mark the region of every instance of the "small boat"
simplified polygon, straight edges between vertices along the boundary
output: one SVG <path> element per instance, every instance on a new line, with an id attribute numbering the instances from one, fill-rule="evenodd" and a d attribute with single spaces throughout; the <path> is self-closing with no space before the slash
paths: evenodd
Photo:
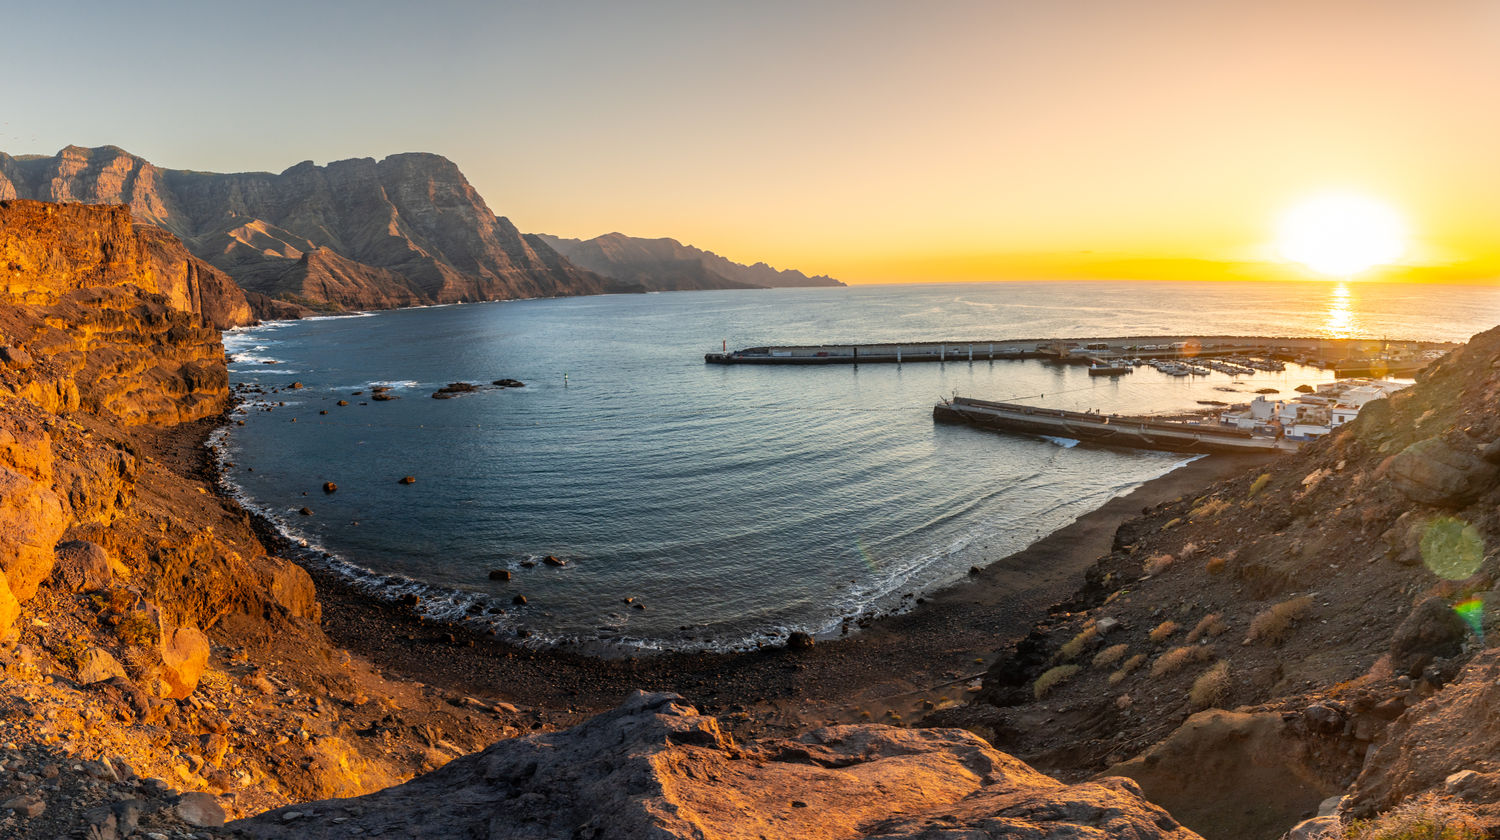
<path id="1" fill-rule="evenodd" d="M 1127 362 L 1121 361 L 1119 362 L 1096 362 L 1091 364 L 1088 371 L 1090 376 L 1117 376 L 1133 372 L 1133 367 Z"/>

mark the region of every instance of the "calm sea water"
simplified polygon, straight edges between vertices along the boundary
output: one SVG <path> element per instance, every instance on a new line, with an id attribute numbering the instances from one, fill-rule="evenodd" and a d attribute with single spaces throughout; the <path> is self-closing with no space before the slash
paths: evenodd
<path id="1" fill-rule="evenodd" d="M 741 648 L 781 638 L 793 628 L 834 636 L 863 614 L 903 609 L 925 592 L 963 578 L 967 569 L 1012 553 L 1113 497 L 1184 463 L 1183 455 L 1100 449 L 933 424 L 931 406 L 949 393 L 1121 413 L 1192 409 L 1201 399 L 1248 400 L 1257 387 L 1291 388 L 1328 375 L 1292 365 L 1285 373 L 1183 380 L 1145 369 L 1115 380 L 1034 361 L 778 368 L 705 366 L 701 354 L 728 345 L 1186 333 L 1359 336 L 1461 340 L 1500 321 L 1500 289 L 1317 284 L 1006 283 L 679 293 L 490 303 L 276 323 L 226 334 L 234 382 L 280 391 L 249 405 L 222 440 L 228 475 L 243 497 L 374 591 L 419 593 L 432 614 L 464 615 L 537 644 L 574 643 L 620 650 Z M 434 401 L 429 394 L 446 382 L 521 379 L 527 386 Z M 369 402 L 369 388 L 389 384 L 399 400 Z M 549 554 L 567 561 L 560 569 L 537 562 Z M 488 580 L 494 569 L 511 570 L 510 582 Z"/>

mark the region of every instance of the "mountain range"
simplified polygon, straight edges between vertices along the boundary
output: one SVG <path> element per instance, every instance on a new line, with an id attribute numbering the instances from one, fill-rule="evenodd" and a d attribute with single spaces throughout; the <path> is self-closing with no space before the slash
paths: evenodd
<path id="1" fill-rule="evenodd" d="M 672 238 L 648 239 L 628 236 L 616 232 L 585 240 L 563 238 L 540 233 L 537 237 L 576 265 L 623 282 L 638 283 L 650 290 L 666 290 L 841 286 L 846 284 L 825 275 L 811 277 L 796 270 L 777 270 L 763 262 L 748 266 L 733 262 L 712 252 L 683 244 Z"/>
<path id="2" fill-rule="evenodd" d="M 809 279 L 797 272 L 777 272 L 766 265 L 738 266 L 712 254 L 662 239 L 676 248 L 641 249 L 661 253 L 655 271 L 642 258 L 630 263 L 630 270 L 595 271 L 579 265 L 540 236 L 522 233 L 506 218 L 495 214 L 454 163 L 436 154 L 410 153 L 338 161 L 319 166 L 308 160 L 280 172 L 213 173 L 162 168 L 114 146 L 91 148 L 69 146 L 52 156 L 0 156 L 0 200 L 21 198 L 65 203 L 126 204 L 137 222 L 159 227 L 180 238 L 192 254 L 228 274 L 240 286 L 259 317 L 295 317 L 313 311 L 365 310 L 428 304 L 625 292 L 802 284 Z M 704 268 L 691 273 L 683 267 L 694 260 Z"/>

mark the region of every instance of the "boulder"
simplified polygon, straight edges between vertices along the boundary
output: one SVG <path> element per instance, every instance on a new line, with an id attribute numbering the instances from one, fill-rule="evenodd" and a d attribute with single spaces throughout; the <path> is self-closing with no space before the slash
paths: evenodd
<path id="1" fill-rule="evenodd" d="M 90 685 L 126 675 L 123 667 L 107 650 L 95 647 L 88 650 L 78 660 L 78 680 L 81 684 Z"/>
<path id="2" fill-rule="evenodd" d="M 508 581 L 512 579 L 512 574 L 509 570 L 501 569 L 493 569 L 488 574 L 488 579 L 495 581 Z"/>
<path id="3" fill-rule="evenodd" d="M 163 680 L 167 689 L 162 695 L 168 699 L 185 699 L 192 693 L 206 668 L 210 647 L 208 638 L 199 630 L 190 626 L 170 628 L 163 622 L 161 635 L 160 652 L 163 663 Z"/>
<path id="4" fill-rule="evenodd" d="M 112 581 L 113 571 L 108 552 L 102 547 L 91 541 L 73 540 L 61 543 L 55 548 L 55 564 L 51 578 L 62 588 L 72 592 L 86 592 L 107 588 Z"/>
<path id="5" fill-rule="evenodd" d="M 323 484 L 322 489 L 325 494 L 331 494 L 337 491 L 338 487 L 336 483 L 329 481 Z"/>
<path id="6" fill-rule="evenodd" d="M 549 566 L 556 567 L 563 567 L 567 565 L 566 561 L 552 555 L 547 555 L 544 559 L 544 563 Z"/>
<path id="7" fill-rule="evenodd" d="M 1421 601 L 1397 628 L 1391 639 L 1390 648 L 1391 665 L 1396 673 L 1417 676 L 1435 659 L 1452 657 L 1460 653 L 1469 631 L 1465 623 L 1443 598 L 1434 596 Z"/>
<path id="8" fill-rule="evenodd" d="M 789 634 L 785 647 L 790 650 L 803 650 L 811 648 L 815 645 L 815 640 L 812 635 L 803 631 L 794 631 Z"/>
<path id="9" fill-rule="evenodd" d="M 40 583 L 50 576 L 55 561 L 54 548 L 68 525 L 61 501 L 50 487 L 50 462 L 46 478 L 41 480 L 18 469 L 13 469 L 0 459 L 0 570 L 6 573 L 11 590 L 18 600 L 25 602 L 34 596 Z"/>
<path id="10" fill-rule="evenodd" d="M 11 346 L 0 347 L 0 365 L 12 370 L 24 370 L 30 367 L 34 363 L 30 354 L 22 348 Z"/>
<path id="11" fill-rule="evenodd" d="M 503 388 L 515 388 L 524 387 L 524 383 L 518 380 L 512 379 L 499 379 L 492 382 L 493 385 Z"/>
<path id="12" fill-rule="evenodd" d="M 1396 455 L 1389 468 L 1389 474 L 1395 487 L 1412 501 L 1443 507 L 1460 507 L 1473 501 L 1483 492 L 1493 486 L 1500 474 L 1500 466 L 1486 461 L 1474 447 L 1462 441 L 1452 441 L 1442 436 L 1435 436 L 1412 444 Z"/>
<path id="13" fill-rule="evenodd" d="M 270 588 L 271 597 L 291 615 L 316 621 L 321 617 L 321 607 L 317 600 L 316 588 L 309 574 L 302 568 L 292 563 L 284 563 L 274 571 Z"/>
<path id="14" fill-rule="evenodd" d="M 402 785 L 359 798 L 297 804 L 232 823 L 229 828 L 263 840 L 360 836 L 485 837 L 495 840 L 548 837 L 728 840 L 761 836 L 789 840 L 868 838 L 1131 837 L 1140 840 L 1195 840 L 1168 813 L 1144 800 L 1134 782 L 1116 777 L 1067 786 L 996 750 L 972 734 L 959 729 L 907 729 L 874 725 L 824 727 L 794 740 L 772 740 L 740 748 L 711 717 L 700 715 L 678 695 L 636 693 L 618 708 L 567 730 L 505 740 Z"/>
<path id="15" fill-rule="evenodd" d="M 176 815 L 189 825 L 202 828 L 219 827 L 225 824 L 226 814 L 214 796 L 207 793 L 194 791 L 181 794 L 175 806 Z"/>
<path id="16" fill-rule="evenodd" d="M 398 481 L 399 484 L 408 485 L 414 484 L 416 481 L 415 477 L 409 475 L 405 476 Z"/>

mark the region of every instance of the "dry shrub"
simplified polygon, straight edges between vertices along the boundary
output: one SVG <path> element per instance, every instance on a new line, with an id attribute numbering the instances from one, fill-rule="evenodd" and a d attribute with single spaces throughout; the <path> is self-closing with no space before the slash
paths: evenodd
<path id="1" fill-rule="evenodd" d="M 1147 659 L 1147 654 L 1136 654 L 1122 664 L 1120 671 L 1127 675 L 1140 667 Z"/>
<path id="2" fill-rule="evenodd" d="M 1058 658 L 1064 662 L 1070 661 L 1078 657 L 1098 636 L 1097 627 L 1091 624 L 1060 648 Z"/>
<path id="3" fill-rule="evenodd" d="M 1160 554 L 1151 556 L 1145 560 L 1143 570 L 1145 575 L 1154 576 L 1159 574 L 1172 565 L 1175 559 L 1171 554 Z"/>
<path id="4" fill-rule="evenodd" d="M 1190 542 L 1181 547 L 1178 553 L 1179 559 L 1185 560 L 1189 559 L 1198 552 L 1200 546 L 1195 542 Z"/>
<path id="5" fill-rule="evenodd" d="M 1220 660 L 1206 670 L 1196 678 L 1189 692 L 1189 700 L 1194 709 L 1199 710 L 1216 706 L 1228 698 L 1231 685 L 1229 677 L 1229 662 Z"/>
<path id="6" fill-rule="evenodd" d="M 1183 521 L 1181 517 L 1177 517 L 1170 520 L 1161 527 L 1163 531 L 1170 529 L 1178 525 Z"/>
<path id="7" fill-rule="evenodd" d="M 1092 667 L 1100 668 L 1112 666 L 1123 658 L 1128 649 L 1128 644 L 1121 643 L 1106 648 L 1095 655 L 1092 661 Z"/>
<path id="8" fill-rule="evenodd" d="M 1188 665 L 1213 659 L 1214 651 L 1211 646 L 1185 645 L 1174 648 L 1161 656 L 1153 664 L 1151 670 L 1151 677 L 1158 678 L 1166 676 L 1179 670 Z"/>
<path id="9" fill-rule="evenodd" d="M 1150 632 L 1149 637 L 1151 642 L 1159 644 L 1163 642 L 1177 630 L 1179 626 L 1175 621 L 1169 620 L 1165 620 Z"/>
<path id="10" fill-rule="evenodd" d="M 1116 686 L 1128 676 L 1127 672 L 1123 670 L 1118 670 L 1111 673 L 1107 680 L 1107 684 L 1112 687 Z"/>
<path id="11" fill-rule="evenodd" d="M 1210 499 L 1192 510 L 1188 517 L 1193 520 L 1201 520 L 1210 519 L 1228 508 L 1229 504 L 1225 501 L 1221 499 Z"/>
<path id="12" fill-rule="evenodd" d="M 1248 494 L 1248 498 L 1255 498 L 1265 487 L 1271 481 L 1271 476 L 1268 472 L 1256 478 L 1249 487 Z"/>
<path id="13" fill-rule="evenodd" d="M 1035 699 L 1042 699 L 1054 688 L 1069 679 L 1080 670 L 1081 666 L 1073 664 L 1055 666 L 1044 673 L 1036 680 L 1033 688 Z"/>
<path id="14" fill-rule="evenodd" d="M 1343 837 L 1349 840 L 1480 840 L 1488 836 L 1472 810 L 1462 802 L 1441 798 L 1434 793 L 1429 792 L 1406 800 L 1389 811 L 1372 820 L 1354 820 L 1344 829 Z"/>
<path id="15" fill-rule="evenodd" d="M 1209 559 L 1205 565 L 1205 569 L 1208 574 L 1215 575 L 1222 573 L 1226 565 L 1226 559 L 1221 556 L 1216 556 Z"/>
<path id="16" fill-rule="evenodd" d="M 1256 615 L 1252 620 L 1247 637 L 1250 642 L 1264 642 L 1275 645 L 1280 644 L 1286 640 L 1294 623 L 1310 609 L 1313 603 L 1312 598 L 1308 596 L 1302 596 L 1275 604 Z"/>
<path id="17" fill-rule="evenodd" d="M 1221 613 L 1211 613 L 1199 621 L 1186 637 L 1187 643 L 1194 643 L 1203 638 L 1214 637 L 1220 635 L 1226 630 Z"/>

